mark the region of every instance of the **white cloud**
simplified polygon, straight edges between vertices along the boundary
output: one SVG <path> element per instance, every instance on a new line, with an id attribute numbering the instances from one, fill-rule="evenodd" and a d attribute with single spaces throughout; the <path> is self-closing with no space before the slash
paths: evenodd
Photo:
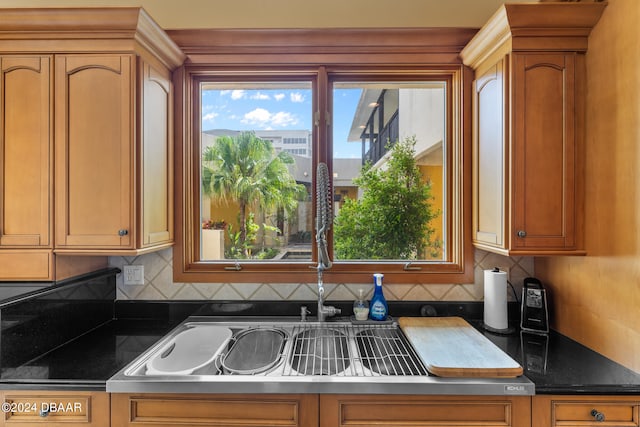
<path id="1" fill-rule="evenodd" d="M 291 102 L 298 103 L 302 103 L 304 100 L 304 95 L 298 92 L 296 92 L 290 94 L 290 98 Z"/>
<path id="2" fill-rule="evenodd" d="M 243 98 L 247 95 L 246 94 L 244 90 L 233 90 L 231 93 L 231 98 L 234 100 L 242 99 Z"/>
<path id="3" fill-rule="evenodd" d="M 288 112 L 279 112 L 271 115 L 271 121 L 272 125 L 278 126 L 285 127 L 297 124 L 299 122 L 294 115 Z"/>
<path id="4" fill-rule="evenodd" d="M 202 117 L 203 122 L 206 121 L 213 121 L 219 114 L 215 112 L 211 112 L 206 114 Z"/>
<path id="5" fill-rule="evenodd" d="M 246 113 L 241 121 L 243 123 L 257 126 L 262 128 L 283 127 L 292 126 L 298 124 L 298 120 L 294 114 L 287 112 L 282 112 L 272 113 L 265 109 L 261 108 L 257 108 L 247 113 Z"/>
<path id="6" fill-rule="evenodd" d="M 257 108 L 245 114 L 243 119 L 241 121 L 247 124 L 254 124 L 263 125 L 270 120 L 271 114 L 268 110 L 261 108 Z"/>
<path id="7" fill-rule="evenodd" d="M 269 95 L 259 92 L 251 96 L 251 99 L 258 100 L 269 100 L 271 99 Z"/>
<path id="8" fill-rule="evenodd" d="M 274 99 L 277 101 L 279 101 L 283 100 L 286 96 L 285 94 L 281 93 L 274 95 Z"/>

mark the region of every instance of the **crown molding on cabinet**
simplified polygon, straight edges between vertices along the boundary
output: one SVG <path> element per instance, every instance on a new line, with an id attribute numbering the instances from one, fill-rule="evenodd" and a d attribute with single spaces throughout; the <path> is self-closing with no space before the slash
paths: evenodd
<path id="1" fill-rule="evenodd" d="M 50 53 L 76 51 L 74 52 L 103 50 L 108 51 L 134 51 L 138 45 L 147 50 L 158 58 L 168 69 L 174 69 L 181 65 L 186 57 L 177 45 L 142 7 L 98 7 L 96 8 L 26 8 L 2 9 L 0 15 L 0 50 L 4 52 L 30 52 L 45 51 Z"/>
<path id="2" fill-rule="evenodd" d="M 475 69 L 489 57 L 499 51 L 516 51 L 539 50 L 543 48 L 548 51 L 569 51 L 586 52 L 589 34 L 599 19 L 606 5 L 605 1 L 597 3 L 570 3 L 506 4 L 500 7 L 496 12 L 461 52 L 460 56 L 465 64 Z"/>

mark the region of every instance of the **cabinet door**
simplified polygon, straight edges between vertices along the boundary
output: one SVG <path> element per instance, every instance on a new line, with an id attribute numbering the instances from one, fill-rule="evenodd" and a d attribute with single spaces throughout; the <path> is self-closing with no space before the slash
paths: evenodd
<path id="1" fill-rule="evenodd" d="M 133 118 L 134 102 L 134 57 L 130 55 L 63 55 L 55 57 L 56 119 L 56 248 L 101 249 L 131 248 L 133 244 L 133 202 L 135 195 L 133 189 L 134 122 Z"/>
<path id="2" fill-rule="evenodd" d="M 52 165 L 53 157 L 52 112 L 52 93 L 53 87 L 51 70 L 52 56 L 2 56 L 0 60 L 1 73 L 0 94 L 0 194 L 0 247 L 22 248 L 27 247 L 51 247 L 50 236 L 52 212 Z"/>
<path id="3" fill-rule="evenodd" d="M 208 394 L 149 394 L 133 395 L 114 393 L 111 400 L 112 427 L 122 427 L 199 426 L 267 427 L 271 426 L 294 427 L 318 427 L 318 395 L 313 394 L 293 395 L 269 394 L 252 395 L 238 394 L 224 394 L 220 395 Z"/>
<path id="4" fill-rule="evenodd" d="M 513 120 L 513 160 L 512 211 L 513 221 L 510 233 L 512 250 L 554 250 L 573 249 L 576 245 L 576 168 L 577 164 L 576 137 L 576 54 L 513 54 L 513 104 L 512 108 Z"/>
<path id="5" fill-rule="evenodd" d="M 110 401 L 109 394 L 105 392 L 74 392 L 52 391 L 4 391 L 2 395 L 2 400 L 3 415 L 0 419 L 0 426 L 37 426 L 60 427 L 66 426 L 89 427 L 110 427 Z"/>
<path id="6" fill-rule="evenodd" d="M 449 396 L 385 395 L 320 395 L 320 427 L 368 427 L 372 426 L 399 427 L 435 427 L 454 426 L 458 427 L 471 426 L 496 427 L 530 427 L 531 407 L 530 397 L 478 396 Z"/>
<path id="7" fill-rule="evenodd" d="M 142 198 L 141 213 L 142 226 L 139 228 L 141 247 L 145 247 L 165 242 L 173 241 L 173 107 L 173 92 L 170 72 L 162 68 L 156 68 L 140 59 L 141 81 L 139 85 L 142 92 L 140 97 L 141 101 L 140 110 L 141 120 L 138 158 L 141 163 L 140 192 Z"/>
<path id="8" fill-rule="evenodd" d="M 474 86 L 473 188 L 473 238 L 475 242 L 501 248 L 505 246 L 504 238 L 507 220 L 505 199 L 507 188 L 505 127 L 507 123 L 505 113 L 509 109 L 505 95 L 505 68 L 507 61 L 503 59 L 477 77 Z"/>
<path id="9" fill-rule="evenodd" d="M 640 427 L 640 399 L 636 396 L 561 396 L 541 395 L 533 397 L 532 408 L 533 419 L 536 427 L 596 427 L 602 425 L 621 427 Z"/>

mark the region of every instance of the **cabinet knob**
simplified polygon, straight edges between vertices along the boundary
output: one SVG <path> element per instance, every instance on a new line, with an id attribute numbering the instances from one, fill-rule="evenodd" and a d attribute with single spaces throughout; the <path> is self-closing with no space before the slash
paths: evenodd
<path id="1" fill-rule="evenodd" d="M 44 417 L 43 418 L 48 416 L 50 412 L 49 408 L 44 408 L 40 410 L 39 415 L 40 417 Z"/>
<path id="2" fill-rule="evenodd" d="M 597 422 L 604 422 L 605 420 L 605 415 L 601 412 L 600 412 L 596 409 L 592 409 L 590 414 L 592 415 Z"/>
<path id="3" fill-rule="evenodd" d="M 125 229 L 121 229 L 118 231 L 118 235 L 122 237 L 128 235 L 129 231 Z"/>
<path id="4" fill-rule="evenodd" d="M 517 236 L 521 238 L 527 237 L 525 236 L 527 235 L 526 231 L 522 230 L 520 230 L 517 232 Z"/>

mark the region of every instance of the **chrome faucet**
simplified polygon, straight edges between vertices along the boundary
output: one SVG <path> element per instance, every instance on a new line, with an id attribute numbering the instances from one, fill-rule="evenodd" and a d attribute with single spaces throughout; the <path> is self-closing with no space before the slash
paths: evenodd
<path id="1" fill-rule="evenodd" d="M 324 306 L 324 298 L 323 273 L 324 267 L 320 261 L 317 268 L 318 274 L 318 293 L 317 316 L 319 322 L 324 322 L 327 317 L 331 317 L 341 313 L 340 309 L 333 306 Z"/>
<path id="2" fill-rule="evenodd" d="M 318 311 L 317 316 L 319 322 L 324 322 L 326 318 L 341 313 L 341 310 L 332 306 L 324 306 L 324 300 L 323 271 L 330 268 L 332 264 L 328 254 L 326 237 L 326 233 L 329 229 L 332 222 L 333 213 L 331 204 L 332 200 L 328 169 L 326 163 L 319 163 L 317 167 L 316 176 L 316 238 L 318 263 L 317 267 L 318 283 Z"/>

